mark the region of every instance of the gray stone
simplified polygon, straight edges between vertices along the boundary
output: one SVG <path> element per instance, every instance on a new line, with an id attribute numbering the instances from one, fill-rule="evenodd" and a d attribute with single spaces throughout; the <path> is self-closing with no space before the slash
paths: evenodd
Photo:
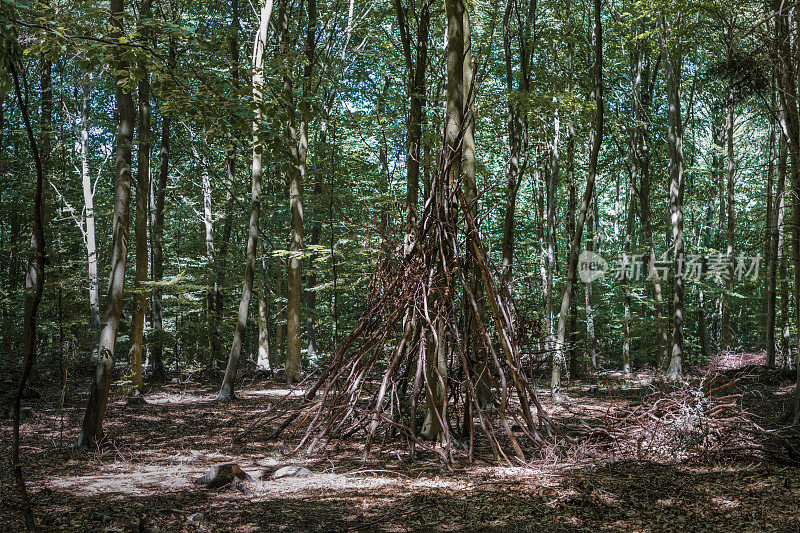
<path id="1" fill-rule="evenodd" d="M 288 477 L 305 477 L 314 476 L 313 472 L 308 469 L 304 467 L 291 465 L 283 467 L 271 474 L 271 479 L 278 479 Z"/>

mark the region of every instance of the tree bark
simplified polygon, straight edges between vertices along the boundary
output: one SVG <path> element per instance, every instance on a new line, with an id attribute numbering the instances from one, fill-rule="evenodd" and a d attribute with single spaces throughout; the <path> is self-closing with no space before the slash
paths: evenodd
<path id="1" fill-rule="evenodd" d="M 158 185 L 154 192 L 154 198 L 151 198 L 152 224 L 151 241 L 151 262 L 152 276 L 155 283 L 152 294 L 152 315 L 153 341 L 150 353 L 152 358 L 153 379 L 162 382 L 165 378 L 163 359 L 163 352 L 165 341 L 163 326 L 162 288 L 158 285 L 163 279 L 164 270 L 163 261 L 163 238 L 165 199 L 168 176 L 170 149 L 170 136 L 171 116 L 165 112 L 162 117 L 160 148 L 160 161 Z"/>
<path id="2" fill-rule="evenodd" d="M 635 124 L 633 133 L 636 149 L 634 153 L 634 162 L 639 170 L 639 207 L 641 226 L 641 233 L 648 255 L 646 272 L 648 278 L 652 283 L 653 303 L 657 342 L 657 364 L 660 369 L 668 360 L 668 340 L 667 329 L 663 320 L 664 314 L 661 281 L 654 269 L 656 255 L 650 210 L 650 181 L 651 139 L 648 127 L 655 79 L 654 75 L 658 70 L 658 64 L 654 70 L 651 66 L 649 50 L 647 46 L 638 45 L 636 49 L 637 63 L 633 94 L 634 98 L 634 118 Z"/>
<path id="3" fill-rule="evenodd" d="M 451 202 L 450 194 L 458 185 L 461 174 L 463 152 L 461 139 L 464 122 L 464 26 L 467 6 L 464 0 L 446 0 L 447 36 L 446 66 L 447 70 L 447 97 L 443 157 L 448 172 L 443 197 L 433 199 L 440 204 L 444 213 L 444 202 Z M 435 331 L 431 332 L 432 341 L 426 350 L 426 387 L 427 409 L 421 432 L 422 437 L 428 440 L 436 440 L 443 433 L 442 420 L 446 423 L 447 377 L 448 336 L 444 323 L 449 317 L 439 316 L 435 323 Z M 452 250 L 446 250 L 443 268 L 448 269 L 452 266 Z M 452 298 L 451 286 L 435 296 L 440 299 Z M 451 219 L 448 223 L 455 224 L 455 207 L 451 204 L 448 209 Z M 450 308 L 445 301 L 441 301 L 436 303 L 441 310 Z"/>
<path id="4" fill-rule="evenodd" d="M 287 132 L 291 145 L 290 149 L 292 160 L 289 185 L 290 213 L 290 244 L 287 271 L 288 291 L 287 306 L 286 360 L 285 373 L 287 383 L 299 382 L 301 378 L 301 351 L 300 306 L 302 294 L 302 286 L 303 220 L 303 189 L 307 167 L 308 135 L 310 104 L 311 77 L 315 61 L 317 9 L 315 0 L 307 0 L 307 30 L 305 48 L 305 62 L 303 77 L 299 125 L 295 128 L 291 75 L 284 76 L 284 92 L 288 102 L 290 119 L 287 124 Z"/>
<path id="5" fill-rule="evenodd" d="M 582 199 L 569 255 L 565 288 L 563 293 L 558 323 L 556 345 L 554 349 L 551 378 L 551 394 L 554 402 L 561 403 L 565 399 L 562 390 L 561 377 L 562 367 L 565 363 L 565 347 L 566 327 L 582 238 L 588 210 L 593 196 L 599 153 L 602 144 L 604 120 L 603 79 L 603 47 L 601 10 L 602 0 L 594 0 L 594 62 L 592 70 L 592 98 L 596 107 L 594 122 L 590 135 L 590 145 L 589 164 L 586 189 Z"/>
<path id="6" fill-rule="evenodd" d="M 219 267 L 217 265 L 216 249 L 214 239 L 214 223 L 212 199 L 212 186 L 210 177 L 208 160 L 204 152 L 198 150 L 193 133 L 187 124 L 186 128 L 189 136 L 189 143 L 196 163 L 200 165 L 201 187 L 203 206 L 203 222 L 207 264 L 206 273 L 206 293 L 205 308 L 208 342 L 210 357 L 207 368 L 212 371 L 216 370 L 216 366 L 221 357 L 221 342 L 219 329 L 218 310 L 217 302 L 220 300 L 218 280 Z M 207 134 L 204 130 L 203 137 L 203 146 L 207 145 Z"/>
<path id="7" fill-rule="evenodd" d="M 263 371 L 271 372 L 270 357 L 270 324 L 268 280 L 267 264 L 265 259 L 262 258 L 262 280 L 258 301 L 258 352 L 256 364 L 257 369 Z M 262 246 L 262 257 L 264 251 Z"/>
<path id="8" fill-rule="evenodd" d="M 623 365 L 622 369 L 623 373 L 631 373 L 631 332 L 630 328 L 631 314 L 631 292 L 628 273 L 634 270 L 630 268 L 622 274 L 621 282 L 623 286 L 624 295 L 623 334 L 623 344 L 622 351 Z M 623 258 L 630 260 L 631 245 L 633 236 L 634 206 L 636 183 L 636 174 L 632 166 L 629 175 L 629 188 L 627 198 L 627 214 L 623 246 Z M 624 259 L 622 264 L 625 265 Z"/>
<path id="9" fill-rule="evenodd" d="M 264 63 L 263 56 L 266 44 L 268 27 L 273 8 L 273 0 L 267 0 L 260 8 L 259 25 L 254 42 L 252 61 L 252 99 L 253 111 L 252 134 L 251 205 L 243 287 L 238 309 L 237 322 L 222 385 L 217 397 L 218 400 L 234 399 L 235 380 L 242 347 L 252 292 L 258 237 L 258 225 L 260 213 L 261 180 L 262 176 L 262 155 L 265 147 L 259 135 L 263 114 L 262 110 L 264 95 Z"/>
<path id="10" fill-rule="evenodd" d="M 90 87 L 87 74 L 83 89 L 84 91 L 81 110 L 80 141 L 82 187 L 84 201 L 85 221 L 85 244 L 87 255 L 87 259 L 89 283 L 89 297 L 91 326 L 93 334 L 92 346 L 93 360 L 97 359 L 100 330 L 100 314 L 98 268 L 94 205 L 94 193 L 91 180 L 89 162 L 89 105 Z"/>
<path id="11" fill-rule="evenodd" d="M 148 216 L 151 145 L 151 109 L 149 71 L 146 63 L 142 60 L 138 66 L 140 78 L 138 84 L 139 111 L 138 116 L 138 131 L 139 139 L 137 157 L 135 240 L 136 271 L 135 278 L 135 308 L 131 323 L 129 356 L 132 385 L 136 391 L 141 391 L 144 387 L 142 372 L 144 327 L 147 297 L 143 284 L 148 279 L 148 253 L 147 230 Z M 145 20 L 150 17 L 150 0 L 144 0 L 141 6 L 140 17 Z M 149 30 L 144 26 L 140 32 L 143 41 L 147 43 Z"/>
<path id="12" fill-rule="evenodd" d="M 27 99 L 23 97 L 16 63 L 19 55 L 15 43 L 12 47 L 11 60 L 8 65 L 12 78 L 15 93 L 22 115 L 36 174 L 33 214 L 33 226 L 29 262 L 26 274 L 26 289 L 23 322 L 25 349 L 22 367 L 13 405 L 12 454 L 12 467 L 16 485 L 20 493 L 22 507 L 27 531 L 31 532 L 36 531 L 36 525 L 23 474 L 20 455 L 20 419 L 22 395 L 34 367 L 37 353 L 37 315 L 44 287 L 45 263 L 44 209 L 45 163 L 48 158 L 41 156 L 28 114 Z M 43 96 L 50 91 L 50 75 L 48 66 L 43 71 L 41 88 Z M 42 139 L 48 139 L 44 144 L 49 148 L 49 115 L 42 123 Z M 52 113 L 43 107 L 42 112 L 43 117 Z"/>
<path id="13" fill-rule="evenodd" d="M 778 222 L 779 214 L 777 206 L 781 201 L 780 197 L 785 186 L 785 181 L 781 183 L 781 178 L 785 179 L 785 169 L 782 177 L 778 169 L 778 181 L 775 193 L 773 193 L 775 169 L 777 156 L 775 144 L 776 138 L 776 126 L 775 121 L 771 119 L 768 147 L 767 193 L 766 197 L 765 236 L 766 280 L 764 309 L 766 321 L 765 326 L 766 366 L 770 368 L 775 367 L 776 357 L 776 344 L 775 337 L 777 296 L 776 289 L 779 238 L 778 234 L 779 230 Z M 775 99 L 773 91 L 772 103 L 774 109 Z"/>
<path id="14" fill-rule="evenodd" d="M 224 301 L 226 281 L 228 247 L 231 240 L 233 212 L 236 185 L 237 139 L 233 136 L 230 140 L 230 146 L 226 151 L 226 179 L 227 187 L 224 219 L 222 235 L 215 267 L 215 282 L 216 288 L 213 315 L 213 329 L 217 335 L 217 346 L 219 355 L 214 356 L 215 365 L 222 355 L 222 342 L 221 335 L 224 312 Z M 239 44 L 238 37 L 240 29 L 238 0 L 231 0 L 231 7 L 232 19 L 230 29 L 231 78 L 234 84 L 239 84 Z"/>
<path id="15" fill-rule="evenodd" d="M 584 284 L 585 305 L 586 319 L 586 356 L 593 369 L 597 369 L 598 364 L 597 362 L 596 343 L 594 319 L 594 310 L 592 302 L 593 295 L 591 282 Z M 595 191 L 591 200 L 586 223 L 588 227 L 587 231 L 586 248 L 587 252 L 595 252 L 595 224 L 597 212 L 596 205 L 597 200 Z"/>
<path id="16" fill-rule="evenodd" d="M 777 217 L 776 225 L 777 231 L 777 242 L 772 244 L 776 247 L 776 267 L 780 267 L 781 293 L 781 317 L 780 340 L 781 368 L 790 368 L 790 332 L 788 278 L 788 268 L 785 253 L 785 223 L 786 187 L 785 181 L 787 166 L 788 151 L 786 136 L 781 133 L 778 137 L 778 161 L 777 165 L 778 179 L 775 213 Z M 780 177 L 783 172 L 783 180 Z M 783 181 L 783 186 L 779 185 Z"/>
<path id="17" fill-rule="evenodd" d="M 664 52 L 667 83 L 667 93 L 669 106 L 668 117 L 668 139 L 670 162 L 669 208 L 672 244 L 677 267 L 673 280 L 673 309 L 671 358 L 666 374 L 667 380 L 676 381 L 682 378 L 683 342 L 683 314 L 684 280 L 682 270 L 684 251 L 683 218 L 684 165 L 683 148 L 683 132 L 680 93 L 682 57 L 679 45 L 671 49 L 666 44 Z M 665 21 L 665 32 L 669 31 Z"/>
<path id="18" fill-rule="evenodd" d="M 81 430 L 77 443 L 79 447 L 87 448 L 94 445 L 102 435 L 102 427 L 111 383 L 113 376 L 115 345 L 122 311 L 128 244 L 133 132 L 136 115 L 132 95 L 121 86 L 128 76 L 129 64 L 123 59 L 121 47 L 115 47 L 115 69 L 118 73 L 116 90 L 117 110 L 119 118 L 115 154 L 115 191 L 111 266 L 105 323 L 100 336 L 98 361 Z M 110 0 L 111 15 L 115 38 L 123 37 L 124 0 Z"/>
<path id="19" fill-rule="evenodd" d="M 722 328 L 722 350 L 732 349 L 732 342 L 733 332 L 731 324 L 731 313 L 733 286 L 733 263 L 735 259 L 734 243 L 735 223 L 735 199 L 734 195 L 735 185 L 735 169 L 734 146 L 734 112 L 733 89 L 730 83 L 727 92 L 725 128 L 726 134 L 726 174 L 727 178 L 726 195 L 727 218 L 726 231 L 726 256 L 729 266 L 725 286 L 723 301 Z"/>
<path id="20" fill-rule="evenodd" d="M 400 0 L 395 0 L 394 4 L 409 81 L 408 95 L 410 107 L 407 123 L 408 135 L 406 162 L 407 167 L 406 182 L 406 209 L 405 222 L 407 226 L 404 241 L 404 253 L 408 254 L 413 244 L 414 231 L 413 227 L 416 223 L 419 198 L 420 160 L 421 156 L 422 128 L 425 118 L 426 94 L 426 80 L 425 76 L 428 64 L 428 40 L 430 20 L 430 0 L 423 0 L 419 14 L 416 54 L 413 59 L 411 46 L 413 41 L 409 33 L 407 15 Z"/>
<path id="21" fill-rule="evenodd" d="M 521 181 L 521 175 L 524 170 L 522 160 L 527 123 L 514 98 L 508 98 L 508 104 L 509 159 L 505 169 L 506 178 L 505 205 L 501 251 L 501 294 L 507 295 L 512 280 L 514 261 L 514 243 L 516 200 Z M 519 39 L 520 73 L 517 87 L 520 92 L 527 93 L 530 82 L 530 60 L 533 43 L 530 30 L 535 26 L 536 1 L 529 3 L 528 24 L 518 24 L 517 35 Z M 511 44 L 514 35 L 511 29 L 511 20 L 517 7 L 514 2 L 508 2 L 504 16 L 503 24 L 506 77 L 506 88 L 510 96 L 515 91 L 514 82 L 513 54 Z M 517 12 L 517 21 L 521 21 Z"/>

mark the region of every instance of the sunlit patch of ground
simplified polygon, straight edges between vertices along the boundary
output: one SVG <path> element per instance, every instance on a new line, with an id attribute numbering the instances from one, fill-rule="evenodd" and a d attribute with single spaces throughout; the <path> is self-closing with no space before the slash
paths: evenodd
<path id="1" fill-rule="evenodd" d="M 625 462 L 585 454 L 581 449 L 535 454 L 529 466 L 497 466 L 485 450 L 474 465 L 468 465 L 461 455 L 451 469 L 419 450 L 417 463 L 407 462 L 407 450 L 401 444 L 387 443 L 382 453 L 362 462 L 360 439 L 328 447 L 322 454 L 288 456 L 299 436 L 288 431 L 278 442 L 265 441 L 269 430 L 281 421 L 272 414 L 299 400 L 300 390 L 287 399 L 288 387 L 270 382 L 254 382 L 239 392 L 239 402 L 216 403 L 214 389 L 171 384 L 145 394 L 148 406 L 126 406 L 124 397 L 117 394 L 109 405 L 106 428 L 109 441 L 102 449 L 87 453 L 69 448 L 79 429 L 84 398 L 76 396 L 61 412 L 57 407 L 60 390 L 43 389 L 43 398 L 30 402 L 37 415 L 23 424 L 23 458 L 37 517 L 44 530 L 87 531 L 460 531 L 465 529 L 491 531 L 797 531 L 800 527 L 800 469 L 751 461 L 716 464 Z M 615 407 L 634 403 L 653 390 L 653 375 L 647 371 L 627 375 L 611 372 L 569 384 L 570 404 L 553 408 L 544 392 L 539 396 L 569 434 L 577 434 L 587 425 L 596 426 Z M 255 478 L 288 464 L 302 465 L 315 472 L 312 477 L 253 481 L 246 494 L 236 490 L 207 490 L 191 482 L 212 465 L 234 461 Z M 0 489 L 0 532 L 22 527 L 10 470 L 5 468 Z M 271 421 L 235 444 L 232 439 L 259 420 Z M 10 441 L 10 423 L 1 421 L 2 442 Z M 10 449 L 2 446 L 0 460 L 9 463 Z M 759 389 L 761 395 L 781 388 Z"/>
<path id="2" fill-rule="evenodd" d="M 707 366 L 709 370 L 718 371 L 734 370 L 754 365 L 764 366 L 766 362 L 766 355 L 764 352 L 752 353 L 747 352 L 743 353 L 735 352 L 721 352 L 711 358 Z M 778 365 L 781 363 L 778 360 Z"/>

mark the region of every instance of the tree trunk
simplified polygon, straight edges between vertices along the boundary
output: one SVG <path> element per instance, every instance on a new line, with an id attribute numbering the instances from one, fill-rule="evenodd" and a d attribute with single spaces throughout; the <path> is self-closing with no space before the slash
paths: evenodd
<path id="1" fill-rule="evenodd" d="M 766 366 L 770 368 L 775 367 L 776 357 L 776 346 L 775 337 L 777 296 L 776 291 L 776 279 L 777 273 L 779 229 L 778 222 L 779 215 L 777 207 L 786 182 L 781 183 L 781 178 L 785 179 L 785 169 L 782 177 L 779 170 L 778 182 L 776 191 L 773 195 L 775 165 L 777 156 L 775 147 L 776 135 L 776 126 L 775 121 L 771 119 L 768 147 L 767 193 L 766 198 L 765 235 L 766 280 L 764 309 L 766 321 L 765 326 Z M 772 103 L 775 108 L 775 97 L 773 92 Z"/>
<path id="2" fill-rule="evenodd" d="M 651 77 L 651 71 L 658 72 L 658 66 L 652 70 L 648 46 L 637 47 L 637 63 L 634 85 L 634 119 L 636 124 L 633 132 L 636 147 L 634 161 L 639 170 L 639 192 L 638 196 L 640 209 L 641 233 L 648 254 L 647 265 L 647 277 L 652 283 L 653 303 L 657 342 L 657 366 L 662 369 L 668 360 L 668 346 L 667 329 L 663 320 L 664 314 L 661 281 L 654 269 L 656 256 L 650 211 L 650 177 L 651 141 L 648 127 L 655 77 Z"/>
<path id="3" fill-rule="evenodd" d="M 150 86 L 148 67 L 144 61 L 139 63 L 140 78 L 138 84 L 139 99 L 138 128 L 139 139 L 137 157 L 135 240 L 136 267 L 135 284 L 135 308 L 131 323 L 129 356 L 132 385 L 138 392 L 144 389 L 142 373 L 144 325 L 147 303 L 147 294 L 142 284 L 148 279 L 148 245 L 147 238 L 149 179 L 150 181 L 151 133 L 150 127 L 151 117 Z M 143 0 L 140 15 L 143 19 L 150 17 L 150 0 Z M 142 29 L 142 41 L 148 41 L 147 30 Z"/>
<path id="4" fill-rule="evenodd" d="M 270 331 L 269 294 L 267 284 L 268 274 L 266 260 L 262 260 L 262 268 L 263 266 L 261 289 L 259 293 L 258 304 L 258 352 L 256 366 L 258 370 L 271 372 L 270 359 Z M 262 248 L 262 256 L 264 251 Z"/>
<path id="5" fill-rule="evenodd" d="M 221 359 L 222 353 L 222 342 L 221 335 L 224 312 L 224 291 L 226 283 L 227 265 L 227 254 L 232 232 L 232 223 L 236 184 L 237 142 L 234 136 L 230 141 L 230 146 L 226 153 L 226 180 L 227 186 L 225 210 L 223 229 L 216 265 L 216 273 L 215 282 L 216 288 L 213 315 L 213 329 L 218 337 L 217 346 L 219 355 L 214 356 L 215 363 Z M 231 77 L 235 84 L 239 82 L 239 47 L 238 36 L 240 29 L 238 0 L 231 0 L 231 6 L 232 14 L 230 43 L 231 65 Z"/>
<path id="6" fill-rule="evenodd" d="M 252 65 L 253 69 L 252 80 L 252 103 L 253 109 L 252 136 L 251 207 L 243 287 L 238 309 L 237 321 L 234 336 L 222 385 L 217 398 L 219 400 L 234 399 L 235 380 L 240 357 L 252 292 L 258 236 L 258 224 L 259 220 L 262 170 L 262 157 L 264 146 L 259 134 L 262 121 L 263 92 L 264 88 L 263 56 L 266 43 L 268 28 L 273 6 L 272 0 L 268 0 L 261 6 L 258 30 L 254 42 Z"/>
<path id="7" fill-rule="evenodd" d="M 445 194 L 433 201 L 441 204 L 440 209 L 444 212 L 444 202 L 451 202 L 450 193 L 455 190 L 461 177 L 463 150 L 462 136 L 464 103 L 464 53 L 466 4 L 464 0 L 446 0 L 447 36 L 446 66 L 447 70 L 447 99 L 443 154 L 443 159 L 448 172 L 446 177 Z M 447 422 L 446 412 L 447 392 L 447 365 L 449 337 L 445 327 L 445 321 L 453 317 L 439 316 L 435 323 L 435 329 L 430 336 L 432 341 L 426 350 L 426 388 L 427 406 L 426 415 L 421 432 L 422 437 L 428 440 L 437 440 L 445 429 L 441 424 Z M 443 268 L 448 269 L 453 265 L 452 249 L 443 252 L 445 256 Z M 452 297 L 451 286 L 436 295 L 437 299 L 445 300 Z M 448 208 L 451 224 L 455 224 L 455 207 L 451 204 Z M 436 303 L 439 309 L 451 308 L 444 300 Z"/>
<path id="8" fill-rule="evenodd" d="M 414 226 L 417 220 L 417 207 L 419 199 L 419 187 L 422 134 L 422 126 L 425 119 L 426 91 L 426 73 L 428 62 L 428 40 L 430 17 L 430 0 L 423 0 L 419 14 L 416 56 L 412 57 L 411 46 L 414 40 L 410 37 L 406 11 L 400 0 L 394 0 L 394 6 L 400 32 L 401 42 L 409 80 L 408 96 L 410 107 L 407 124 L 408 130 L 408 139 L 406 161 L 407 168 L 406 181 L 406 208 L 405 222 L 407 226 L 404 241 L 404 253 L 408 254 L 413 246 Z"/>
<path id="9" fill-rule="evenodd" d="M 592 303 L 592 287 L 591 282 L 586 282 L 584 286 L 586 321 L 586 351 L 587 359 L 590 363 L 593 369 L 597 369 L 598 364 L 597 362 L 596 343 L 594 319 L 594 311 Z M 587 232 L 586 247 L 587 252 L 593 253 L 595 250 L 595 218 L 597 214 L 596 205 L 597 200 L 595 192 L 591 200 L 586 222 L 588 226 Z"/>
<path id="10" fill-rule="evenodd" d="M 201 185 L 201 190 L 203 202 L 203 219 L 207 266 L 206 271 L 206 296 L 205 307 L 208 342 L 210 357 L 208 369 L 212 371 L 216 370 L 218 362 L 221 358 L 221 344 L 220 333 L 218 329 L 219 321 L 217 316 L 219 296 L 218 274 L 219 270 L 216 261 L 216 252 L 214 238 L 214 228 L 212 198 L 212 188 L 209 171 L 209 164 L 206 155 L 198 149 L 192 131 L 186 126 L 189 136 L 189 143 L 196 163 L 200 165 Z M 207 134 L 204 130 L 203 139 L 203 145 L 207 146 Z"/>
<path id="11" fill-rule="evenodd" d="M 568 199 L 566 229 L 567 242 L 571 243 L 574 238 L 575 228 L 575 213 L 577 201 L 575 182 L 575 130 L 573 120 L 573 113 L 570 113 L 569 119 L 566 125 L 566 159 L 568 186 Z M 570 98 L 574 98 L 574 22 L 572 18 L 572 8 L 571 1 L 567 1 L 565 20 L 567 39 L 567 51 L 568 73 L 567 90 Z M 578 359 L 576 347 L 577 313 L 575 307 L 570 305 L 568 329 L 565 339 L 568 339 L 568 361 L 570 375 L 576 378 L 580 375 L 581 366 Z M 547 348 L 551 354 L 555 346 L 555 332 L 552 308 L 549 312 L 548 336 L 550 340 Z M 574 285 L 570 297 L 571 302 L 575 297 L 575 290 Z"/>
<path id="12" fill-rule="evenodd" d="M 574 127 L 571 121 L 567 126 L 567 163 L 569 180 L 568 191 L 567 242 L 571 243 L 573 241 L 575 232 L 575 213 L 577 205 L 577 196 L 575 184 L 574 167 Z M 568 342 L 567 349 L 569 353 L 569 370 L 570 374 L 573 378 L 577 378 L 581 373 L 581 365 L 578 357 L 577 342 L 577 312 L 574 305 L 569 308 L 569 317 L 568 330 L 565 338 L 568 338 Z M 552 354 L 555 347 L 555 337 L 553 333 L 548 349 Z M 574 285 L 570 296 L 571 302 L 575 297 L 575 287 Z"/>
<path id="13" fill-rule="evenodd" d="M 785 111 L 782 117 L 782 128 L 787 140 L 789 154 L 791 158 L 791 187 L 794 198 L 792 229 L 795 294 L 800 286 L 800 215 L 800 113 L 796 75 L 797 59 L 791 50 L 789 12 L 784 12 L 785 4 L 780 0 L 775 0 L 773 6 L 776 13 L 776 55 L 780 62 L 779 86 L 782 106 Z M 794 413 L 793 424 L 800 422 L 800 364 L 796 364 L 797 374 L 793 409 Z M 794 311 L 796 319 L 800 322 L 800 298 L 794 297 Z M 798 356 L 800 359 L 800 335 L 798 335 Z M 794 17 L 800 17 L 796 9 Z M 795 20 L 796 25 L 800 25 L 800 21 Z"/>
<path id="14" fill-rule="evenodd" d="M 291 75 L 284 76 L 284 92 L 288 102 L 290 118 L 287 125 L 288 136 L 291 143 L 292 168 L 290 174 L 289 190 L 290 206 L 290 253 L 288 257 L 287 278 L 288 284 L 287 307 L 286 356 L 285 376 L 288 384 L 299 382 L 301 378 L 301 349 L 300 308 L 302 292 L 302 277 L 301 262 L 303 250 L 303 189 L 306 172 L 308 147 L 309 103 L 312 73 L 315 60 L 317 11 L 316 0 L 307 0 L 307 30 L 305 48 L 305 63 L 303 77 L 299 127 L 295 128 Z M 288 29 L 284 21 L 284 32 Z"/>
<path id="15" fill-rule="evenodd" d="M 781 368 L 790 368 L 790 332 L 788 278 L 788 270 L 784 245 L 785 241 L 785 220 L 786 186 L 785 180 L 787 167 L 788 150 L 786 136 L 781 133 L 778 137 L 778 160 L 777 164 L 778 182 L 776 197 L 775 215 L 777 216 L 776 225 L 777 234 L 772 234 L 774 240 L 777 235 L 777 242 L 773 242 L 774 249 L 773 253 L 776 253 L 776 267 L 780 267 L 781 293 L 781 319 L 780 338 Z M 780 178 L 783 173 L 783 179 Z"/>
<path id="16" fill-rule="evenodd" d="M 627 215 L 623 245 L 623 268 L 629 268 L 623 272 L 621 279 L 623 285 L 624 297 L 623 332 L 623 344 L 622 351 L 623 363 L 622 367 L 623 373 L 631 373 L 631 333 L 630 329 L 631 313 L 631 294 L 629 274 L 634 272 L 633 268 L 624 262 L 630 260 L 631 245 L 633 237 L 634 203 L 636 187 L 636 174 L 632 166 L 629 175 L 629 189 L 627 199 Z"/>
<path id="17" fill-rule="evenodd" d="M 670 161 L 669 215 L 672 232 L 671 236 L 675 260 L 678 267 L 673 279 L 673 303 L 672 346 L 670 362 L 666 375 L 667 380 L 676 381 L 682 378 L 683 342 L 683 304 L 684 282 L 682 270 L 684 251 L 683 218 L 684 161 L 683 152 L 683 132 L 680 95 L 682 56 L 678 48 L 670 50 L 665 46 L 664 56 L 667 81 L 667 93 L 669 105 L 668 138 Z M 669 30 L 665 26 L 665 32 Z"/>
<path id="18" fill-rule="evenodd" d="M 85 242 L 87 257 L 89 284 L 89 295 L 91 326 L 93 334 L 92 346 L 93 360 L 97 359 L 100 330 L 100 314 L 98 268 L 94 206 L 94 193 L 91 180 L 89 162 L 89 105 L 90 87 L 87 75 L 82 102 L 81 114 L 80 137 L 81 166 L 82 188 L 84 200 L 85 222 Z"/>
<path id="19" fill-rule="evenodd" d="M 153 280 L 155 284 L 152 295 L 152 317 L 153 339 L 151 351 L 153 373 L 152 378 L 157 381 L 163 381 L 165 377 L 163 352 L 165 341 L 163 326 L 162 289 L 158 284 L 163 280 L 164 269 L 163 262 L 163 237 L 165 198 L 168 176 L 170 148 L 170 132 L 171 118 L 166 112 L 162 117 L 160 149 L 160 163 L 158 185 L 154 192 L 155 197 L 151 199 L 152 222 L 151 243 L 151 266 Z"/>
<path id="20" fill-rule="evenodd" d="M 33 214 L 33 226 L 29 262 L 26 274 L 26 287 L 23 323 L 25 345 L 24 358 L 13 405 L 12 456 L 12 465 L 15 482 L 20 493 L 22 507 L 27 531 L 31 532 L 36 531 L 36 525 L 23 474 L 20 456 L 20 420 L 22 395 L 35 363 L 37 352 L 37 312 L 41 302 L 44 284 L 45 266 L 44 208 L 45 164 L 47 157 L 41 157 L 28 113 L 27 100 L 23 98 L 16 63 L 18 54 L 16 43 L 12 47 L 11 60 L 8 65 L 12 77 L 15 94 L 22 116 L 36 173 Z M 48 140 L 44 143 L 49 150 L 49 125 L 51 111 L 43 104 L 42 138 Z M 43 98 L 49 98 L 50 84 L 49 65 L 43 68 L 42 89 Z"/>
<path id="21" fill-rule="evenodd" d="M 559 149 L 560 123 L 557 109 L 553 119 L 553 139 L 549 149 L 547 178 L 546 185 L 546 235 L 547 259 L 545 301 L 545 317 L 548 339 L 548 349 L 552 349 L 553 327 L 553 288 L 555 270 L 556 236 L 556 192 L 558 180 L 559 164 L 558 157 Z"/>
<path id="22" fill-rule="evenodd" d="M 551 394 L 554 402 L 561 403 L 564 399 L 561 381 L 562 367 L 565 363 L 565 347 L 566 327 L 582 238 L 588 210 L 593 197 L 599 152 L 602 145 L 604 120 L 603 81 L 603 49 L 601 9 L 602 0 L 594 0 L 594 62 L 592 70 L 592 93 L 591 97 L 595 104 L 596 110 L 593 126 L 590 132 L 590 145 L 589 164 L 586 189 L 582 198 L 568 260 L 566 282 L 562 298 L 557 330 L 557 337 L 553 357 L 551 380 Z"/>
<path id="23" fill-rule="evenodd" d="M 131 170 L 133 133 L 136 116 L 132 95 L 121 86 L 128 77 L 128 64 L 122 57 L 121 47 L 115 47 L 115 70 L 119 72 L 116 91 L 117 111 L 119 119 L 115 155 L 115 192 L 111 266 L 105 323 L 100 336 L 98 361 L 80 434 L 77 443 L 79 447 L 87 448 L 93 446 L 102 436 L 102 425 L 108 400 L 109 390 L 113 376 L 115 344 L 121 317 L 124 293 L 125 271 L 128 247 L 130 192 L 131 194 Z M 123 36 L 124 0 L 110 0 L 111 16 L 116 38 Z"/>
<path id="24" fill-rule="evenodd" d="M 734 188 L 735 170 L 734 147 L 734 114 L 733 91 L 732 85 L 729 85 L 727 93 L 725 129 L 726 127 L 727 167 L 727 184 L 726 191 L 727 195 L 726 256 L 729 267 L 726 280 L 723 300 L 722 329 L 722 350 L 732 349 L 733 333 L 731 322 L 731 311 L 733 288 L 733 264 L 735 260 L 734 242 L 735 222 L 735 207 Z"/>

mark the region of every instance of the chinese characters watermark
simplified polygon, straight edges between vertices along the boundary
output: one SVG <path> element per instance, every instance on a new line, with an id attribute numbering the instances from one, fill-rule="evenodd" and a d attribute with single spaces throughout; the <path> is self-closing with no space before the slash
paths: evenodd
<path id="1" fill-rule="evenodd" d="M 761 255 L 749 256 L 742 254 L 735 257 L 722 253 L 706 255 L 694 254 L 679 255 L 670 259 L 666 255 L 659 258 L 653 257 L 651 261 L 649 254 L 624 254 L 611 260 L 611 264 L 599 254 L 586 250 L 580 253 L 577 267 L 580 279 L 587 284 L 608 275 L 619 281 L 667 280 L 670 275 L 689 281 L 699 281 L 703 280 L 720 283 L 733 279 L 740 281 L 744 279 L 757 280 L 760 272 Z"/>

